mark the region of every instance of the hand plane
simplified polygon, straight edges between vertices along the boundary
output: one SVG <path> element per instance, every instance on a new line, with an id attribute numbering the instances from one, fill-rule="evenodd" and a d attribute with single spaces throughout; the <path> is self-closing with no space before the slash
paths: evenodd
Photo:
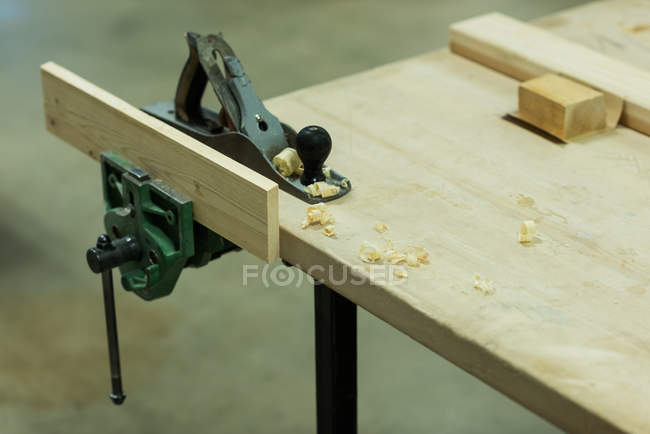
<path id="1" fill-rule="evenodd" d="M 189 50 L 189 56 L 180 77 L 174 101 L 157 103 L 144 108 L 145 112 L 163 121 L 257 172 L 278 183 L 280 189 L 308 203 L 334 200 L 348 193 L 352 187 L 350 181 L 334 170 L 323 171 L 323 166 L 332 146 L 330 135 L 319 126 L 308 126 L 298 133 L 267 110 L 257 95 L 237 56 L 220 34 L 203 36 L 190 32 L 185 35 Z M 302 175 L 282 176 L 271 160 L 286 147 L 295 148 L 305 168 Z M 314 196 L 305 188 L 319 180 L 338 187 L 338 193 L 325 198 Z M 202 107 L 201 99 L 209 81 L 222 107 L 218 112 Z"/>

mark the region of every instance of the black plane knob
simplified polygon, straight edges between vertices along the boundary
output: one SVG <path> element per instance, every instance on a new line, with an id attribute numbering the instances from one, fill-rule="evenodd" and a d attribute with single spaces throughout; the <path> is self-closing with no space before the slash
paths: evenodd
<path id="1" fill-rule="evenodd" d="M 330 153 L 332 146 L 331 138 L 327 131 L 321 127 L 312 125 L 304 128 L 299 132 L 296 138 L 296 150 L 303 163 L 304 169 L 300 179 L 303 185 L 309 185 L 319 181 L 326 181 L 322 169 L 325 161 Z"/>

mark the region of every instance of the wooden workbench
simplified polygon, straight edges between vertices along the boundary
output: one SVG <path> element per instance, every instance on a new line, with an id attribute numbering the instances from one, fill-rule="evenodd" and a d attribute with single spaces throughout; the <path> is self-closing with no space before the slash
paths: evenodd
<path id="1" fill-rule="evenodd" d="M 300 229 L 306 205 L 280 190 L 280 256 L 306 269 L 314 265 L 333 266 L 336 280 L 345 272 L 366 276 L 372 268 L 358 259 L 359 246 L 366 240 L 380 243 L 373 224 L 383 222 L 391 228 L 384 235 L 399 245 L 420 244 L 431 252 L 431 264 L 410 271 L 407 283 L 335 283 L 327 272 L 311 271 L 335 290 L 444 357 L 560 427 L 572 431 L 650 431 L 650 137 L 620 126 L 615 131 L 561 146 L 502 118 L 517 107 L 517 81 L 443 49 L 270 100 L 266 107 L 293 125 L 319 124 L 327 128 L 335 142 L 329 164 L 352 179 L 353 192 L 330 205 L 337 221 L 337 238 L 327 238 L 316 229 Z M 650 70 L 650 20 L 650 2 L 630 1 L 599 2 L 542 19 L 538 23 L 553 32 Z M 536 220 L 540 239 L 528 247 L 517 243 L 517 233 L 521 220 Z M 472 289 L 476 273 L 493 281 L 497 292 L 488 296 Z"/>
<path id="2" fill-rule="evenodd" d="M 110 147 L 193 199 L 196 219 L 268 261 L 280 256 L 318 278 L 339 293 L 558 426 L 571 431 L 650 431 L 650 208 L 650 137 L 625 127 L 562 145 L 508 120 L 505 115 L 517 109 L 517 81 L 443 49 L 270 100 L 266 106 L 290 125 L 322 124 L 334 138 L 334 150 L 327 164 L 352 179 L 353 191 L 329 205 L 336 219 L 337 237 L 327 238 L 316 228 L 300 229 L 307 204 L 283 192 L 269 181 L 52 63 L 42 67 L 47 128 L 94 158 Z M 619 0 L 595 3 L 539 20 L 537 24 L 555 33 L 650 71 L 650 21 L 650 1 Z M 431 264 L 409 270 L 408 279 L 389 278 L 386 267 L 362 263 L 358 250 L 365 240 L 382 246 L 385 240 L 373 229 L 379 221 L 391 228 L 383 236 L 400 248 L 418 244 L 431 252 Z M 536 220 L 539 236 L 532 244 L 520 245 L 517 233 L 522 220 Z M 493 280 L 495 291 L 490 296 L 474 289 L 474 275 Z M 647 96 L 650 84 L 637 92 Z"/>

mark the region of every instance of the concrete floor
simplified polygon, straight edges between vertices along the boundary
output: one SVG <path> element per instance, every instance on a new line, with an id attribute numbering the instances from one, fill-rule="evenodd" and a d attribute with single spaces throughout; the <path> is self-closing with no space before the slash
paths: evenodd
<path id="1" fill-rule="evenodd" d="M 351 1 L 278 0 L 273 2 L 145 1 L 113 0 L 109 2 L 0 0 L 0 142 L 3 150 L 0 160 L 0 399 L 0 433 L 132 433 L 227 432 L 301 433 L 314 431 L 313 295 L 309 286 L 264 289 L 260 283 L 241 286 L 242 264 L 258 262 L 246 252 L 231 254 L 203 269 L 186 271 L 172 296 L 149 304 L 121 290 L 116 294 L 127 402 L 118 408 L 108 402 L 108 369 L 99 279 L 86 268 L 84 254 L 101 229 L 102 207 L 98 165 L 44 131 L 38 65 L 52 59 L 137 106 L 171 98 L 186 54 L 183 31 L 223 32 L 237 52 L 261 97 L 269 97 L 444 46 L 449 22 L 496 9 L 526 20 L 578 4 L 581 0 Z M 385 433 L 402 432 L 555 432 L 555 428 L 366 312 L 359 312 L 359 415 L 361 432 Z"/>

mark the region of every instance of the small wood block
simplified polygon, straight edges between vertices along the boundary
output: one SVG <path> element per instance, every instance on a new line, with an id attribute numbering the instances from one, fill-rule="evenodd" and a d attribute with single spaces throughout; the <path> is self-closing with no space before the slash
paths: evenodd
<path id="1" fill-rule="evenodd" d="M 606 107 L 605 94 L 571 80 L 554 74 L 547 74 L 540 77 L 521 83 L 518 92 L 518 116 L 523 120 L 561 139 L 566 140 L 605 129 L 606 125 Z"/>

